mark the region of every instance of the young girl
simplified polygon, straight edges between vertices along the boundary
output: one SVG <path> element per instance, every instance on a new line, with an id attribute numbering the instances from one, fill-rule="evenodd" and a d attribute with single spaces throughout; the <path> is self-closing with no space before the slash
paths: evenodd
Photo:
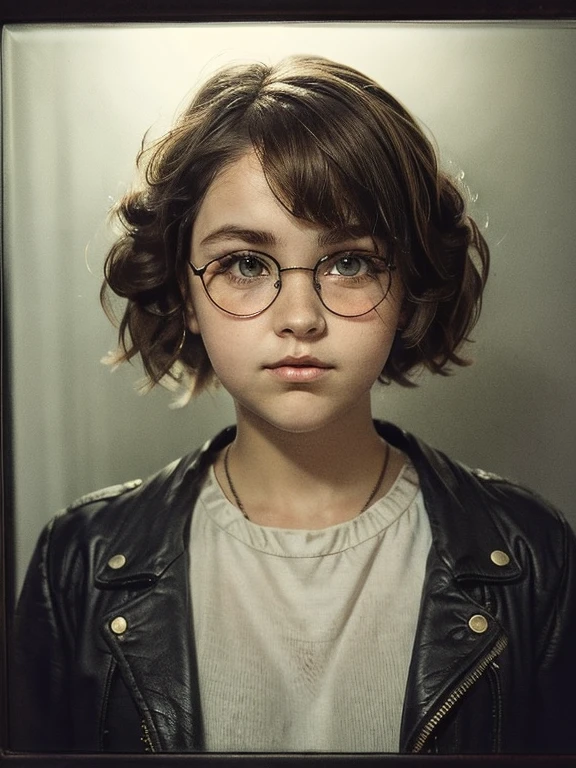
<path id="1" fill-rule="evenodd" d="M 116 362 L 140 355 L 151 384 L 173 380 L 188 397 L 218 380 L 234 398 L 237 425 L 146 481 L 112 487 L 82 498 L 45 528 L 29 570 L 17 615 L 13 713 L 14 747 L 28 750 L 336 752 L 558 752 L 575 750 L 576 582 L 574 538 L 562 517 L 530 492 L 483 471 L 470 471 L 392 425 L 372 421 L 369 392 L 376 381 L 410 384 L 410 373 L 422 365 L 439 375 L 467 362 L 458 351 L 477 318 L 488 267 L 488 249 L 453 183 L 438 169 L 433 149 L 409 113 L 381 87 L 355 70 L 320 58 L 296 56 L 273 67 L 254 65 L 225 68 L 208 81 L 172 130 L 150 150 L 143 186 L 122 200 L 119 211 L 125 230 L 108 255 L 103 299 L 108 307 L 109 289 L 127 299 Z"/>

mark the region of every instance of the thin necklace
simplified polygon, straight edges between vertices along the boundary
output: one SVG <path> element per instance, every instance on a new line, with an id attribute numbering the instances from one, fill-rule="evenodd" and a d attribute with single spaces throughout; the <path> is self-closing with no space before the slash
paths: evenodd
<path id="1" fill-rule="evenodd" d="M 362 514 L 371 504 L 381 485 L 388 466 L 390 454 L 389 444 L 387 442 L 383 465 L 376 483 L 367 500 L 359 512 L 358 516 Z M 236 503 L 245 518 L 250 519 L 247 514 L 233 483 L 230 475 L 229 466 L 229 453 L 231 445 L 229 443 L 224 456 L 224 468 L 227 481 Z"/>

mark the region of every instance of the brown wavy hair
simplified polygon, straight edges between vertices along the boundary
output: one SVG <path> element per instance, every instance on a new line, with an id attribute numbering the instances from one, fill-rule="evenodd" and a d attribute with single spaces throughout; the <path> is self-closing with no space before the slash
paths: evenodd
<path id="1" fill-rule="evenodd" d="M 161 382 L 183 385 L 189 393 L 201 391 L 215 377 L 201 338 L 186 330 L 186 306 L 189 301 L 187 262 L 192 226 L 205 195 L 216 175 L 250 149 L 256 152 L 272 191 L 294 216 L 331 228 L 345 229 L 352 221 L 384 240 L 405 288 L 401 322 L 389 357 L 379 379 L 411 386 L 410 373 L 422 366 L 445 376 L 453 365 L 470 364 L 458 351 L 478 319 L 489 263 L 489 250 L 474 221 L 466 213 L 465 200 L 453 181 L 439 169 L 434 148 L 407 110 L 378 84 L 352 68 L 319 57 L 295 55 L 271 67 L 260 63 L 226 67 L 210 78 L 167 134 L 140 152 L 137 162 L 144 175 L 140 186 L 120 200 L 116 212 L 123 229 L 107 256 L 101 299 L 106 312 L 113 318 L 110 291 L 128 300 L 119 327 L 119 346 L 113 361 L 120 362 L 141 355 L 149 386 Z"/>

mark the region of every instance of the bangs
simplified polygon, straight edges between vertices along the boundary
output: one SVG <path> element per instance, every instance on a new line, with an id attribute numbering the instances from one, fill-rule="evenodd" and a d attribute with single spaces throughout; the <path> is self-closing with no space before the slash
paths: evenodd
<path id="1" fill-rule="evenodd" d="M 283 206 L 296 217 L 329 228 L 343 231 L 360 228 L 368 234 L 380 237 L 389 242 L 398 240 L 405 228 L 405 222 L 396 220 L 394 213 L 401 214 L 403 207 L 399 204 L 397 186 L 391 178 L 374 178 L 374 164 L 362 166 L 362 158 L 368 154 L 354 145 L 367 138 L 358 136 L 358 129 L 366 134 L 366 127 L 358 128 L 362 123 L 341 104 L 334 104 L 331 113 L 320 114 L 300 99 L 292 100 L 283 93 L 279 99 L 277 94 L 262 96 L 253 104 L 247 119 L 250 138 L 271 189 Z M 356 141 L 351 140 L 356 132 Z"/>

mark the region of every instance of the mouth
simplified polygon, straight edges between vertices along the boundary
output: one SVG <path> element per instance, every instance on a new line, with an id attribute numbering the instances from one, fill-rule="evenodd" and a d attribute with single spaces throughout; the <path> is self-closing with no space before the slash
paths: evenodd
<path id="1" fill-rule="evenodd" d="M 334 367 L 316 358 L 309 356 L 296 357 L 288 356 L 279 361 L 265 366 L 266 368 L 275 369 L 282 367 L 313 367 L 326 369 Z"/>
<path id="2" fill-rule="evenodd" d="M 286 381 L 301 382 L 306 382 L 314 380 L 323 376 L 333 369 L 333 366 L 318 359 L 310 356 L 296 357 L 290 356 L 264 367 L 276 377 Z"/>

